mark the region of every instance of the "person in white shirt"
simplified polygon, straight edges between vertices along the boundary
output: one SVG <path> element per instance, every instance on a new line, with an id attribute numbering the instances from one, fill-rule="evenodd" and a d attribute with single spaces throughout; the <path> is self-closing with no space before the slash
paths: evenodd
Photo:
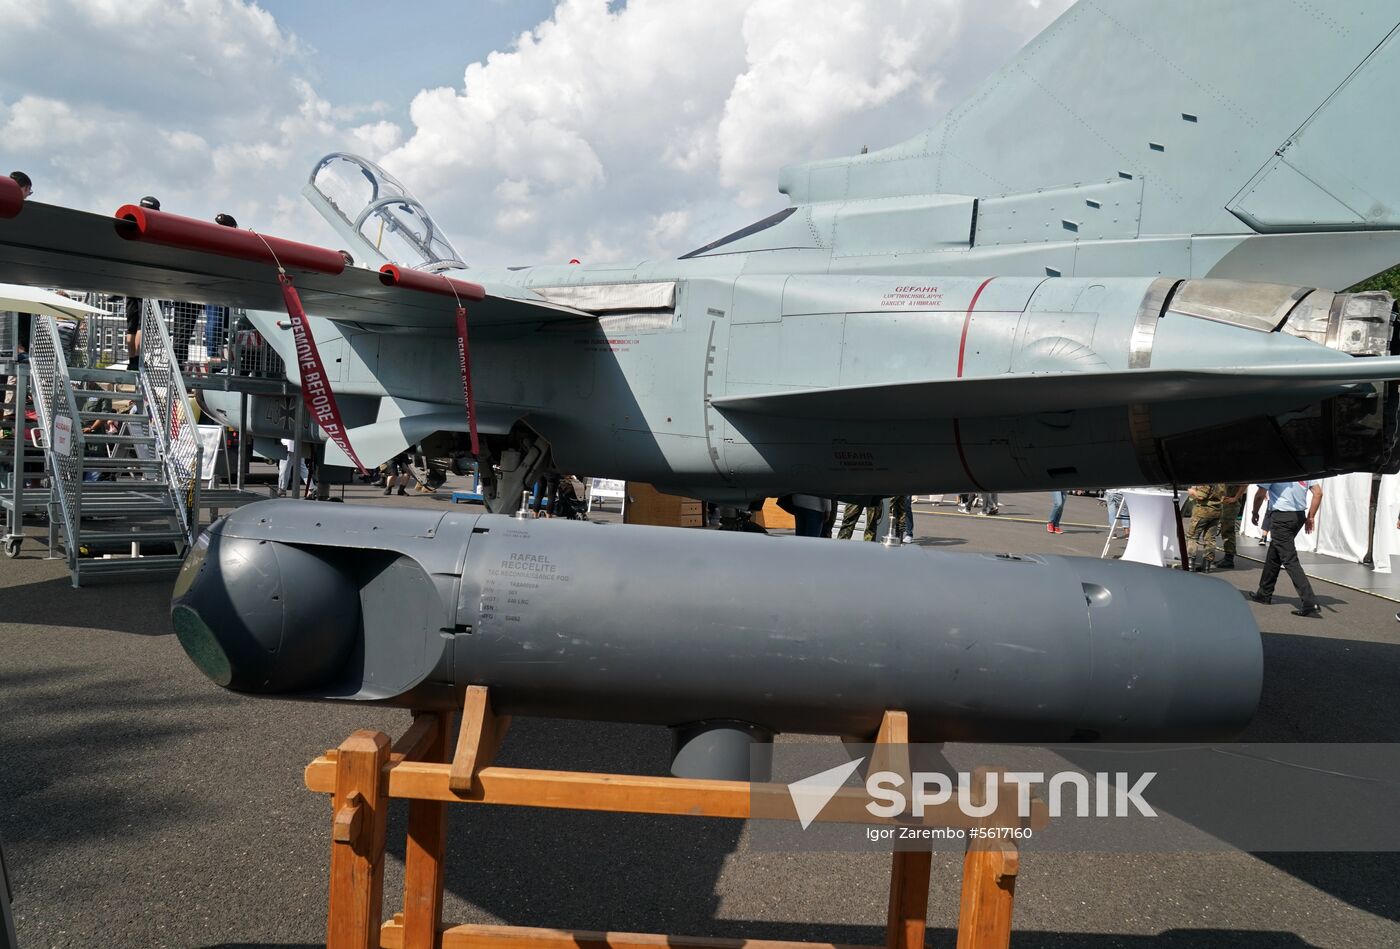
<path id="1" fill-rule="evenodd" d="M 1254 601 L 1266 605 L 1270 604 L 1280 569 L 1286 570 L 1302 601 L 1301 607 L 1292 611 L 1294 615 L 1321 618 L 1321 608 L 1298 558 L 1294 540 L 1300 528 L 1310 535 L 1315 527 L 1315 518 L 1323 497 L 1322 485 L 1314 481 L 1294 481 L 1260 485 L 1253 498 L 1251 522 L 1258 525 L 1261 505 L 1267 495 L 1272 510 L 1270 541 L 1258 590 L 1248 596 Z"/>

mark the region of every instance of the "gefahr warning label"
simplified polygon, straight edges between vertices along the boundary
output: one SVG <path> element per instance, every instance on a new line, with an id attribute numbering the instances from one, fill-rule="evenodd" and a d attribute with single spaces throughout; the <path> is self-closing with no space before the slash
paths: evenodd
<path id="1" fill-rule="evenodd" d="M 548 554 L 511 550 L 495 567 L 486 569 L 486 578 L 481 589 L 478 608 L 478 629 L 498 624 L 508 625 L 523 623 L 523 612 L 532 605 L 532 601 L 548 592 L 552 585 L 569 582 L 571 578 Z"/>
<path id="2" fill-rule="evenodd" d="M 897 286 L 882 295 L 878 305 L 879 309 L 923 309 L 938 308 L 943 305 L 943 292 L 940 286 L 935 284 L 908 284 Z"/>

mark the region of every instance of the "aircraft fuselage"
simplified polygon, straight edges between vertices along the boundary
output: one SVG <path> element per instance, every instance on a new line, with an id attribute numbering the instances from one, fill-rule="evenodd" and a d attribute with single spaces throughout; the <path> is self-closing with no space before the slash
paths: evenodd
<path id="1" fill-rule="evenodd" d="M 1389 353 L 1394 329 L 1389 301 L 1231 281 L 1066 278 L 755 274 L 678 279 L 673 307 L 473 335 L 472 366 L 483 421 L 524 425 L 548 442 L 559 470 L 650 482 L 668 490 L 719 500 L 737 500 L 794 491 L 834 496 L 974 490 L 1007 490 L 1290 478 L 1389 465 L 1386 385 L 1317 384 L 1228 399 L 1184 388 L 1168 401 L 1159 397 L 1069 408 L 1018 402 L 1012 389 L 971 405 L 930 404 L 919 386 L 931 381 L 1057 373 L 1095 374 L 1136 369 L 1212 370 L 1326 362 Z M 385 397 L 415 412 L 462 418 L 461 387 L 451 335 L 356 330 L 317 320 L 317 338 L 339 396 Z M 715 405 L 725 398 L 852 386 L 878 388 L 877 411 L 774 414 Z M 280 348 L 291 334 L 272 332 Z"/>

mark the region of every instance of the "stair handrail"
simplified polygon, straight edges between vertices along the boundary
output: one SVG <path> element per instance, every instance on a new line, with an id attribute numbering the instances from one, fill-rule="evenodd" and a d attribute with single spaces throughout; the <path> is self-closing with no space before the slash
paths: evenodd
<path id="1" fill-rule="evenodd" d="M 174 357 L 173 347 L 157 302 L 148 299 L 143 301 L 138 365 L 141 387 L 146 400 L 148 423 L 153 435 L 172 501 L 188 544 L 193 544 L 199 529 L 199 497 L 202 447 L 179 366 Z"/>
<path id="2" fill-rule="evenodd" d="M 70 568 L 75 570 L 79 549 L 79 533 L 86 450 L 86 442 L 78 406 L 56 323 L 52 316 L 36 313 L 32 319 L 29 352 L 31 384 L 40 427 L 43 433 L 46 464 L 49 473 L 51 494 L 57 494 L 66 540 L 66 547 Z M 55 438 L 55 431 L 60 419 L 65 419 L 69 430 L 66 438 Z M 17 411 L 23 411 L 23 406 L 16 406 Z"/>

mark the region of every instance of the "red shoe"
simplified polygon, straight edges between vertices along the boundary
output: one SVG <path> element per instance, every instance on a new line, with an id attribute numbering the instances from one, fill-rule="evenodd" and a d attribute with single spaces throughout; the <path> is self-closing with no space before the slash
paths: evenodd
<path id="1" fill-rule="evenodd" d="M 1057 534 L 1061 534 L 1065 532 L 1057 525 L 1047 523 L 1046 529 L 1048 533 Z"/>

